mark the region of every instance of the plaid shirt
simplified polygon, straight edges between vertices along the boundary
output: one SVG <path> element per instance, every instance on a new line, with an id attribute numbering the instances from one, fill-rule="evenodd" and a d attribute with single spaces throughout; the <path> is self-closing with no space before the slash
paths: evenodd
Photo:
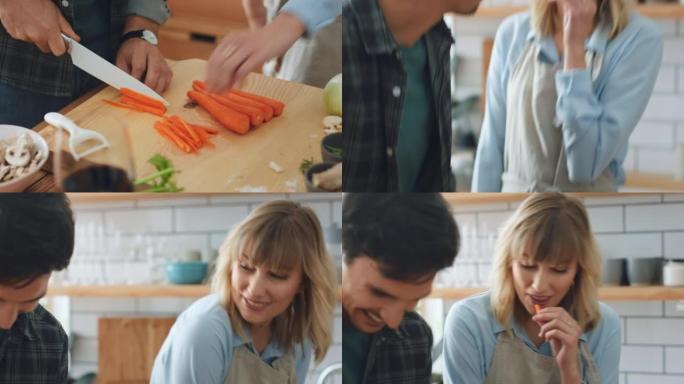
<path id="1" fill-rule="evenodd" d="M 386 327 L 381 331 L 373 335 L 368 355 L 368 359 L 364 375 L 363 384 L 430 384 L 432 368 L 431 350 L 433 341 L 431 329 L 423 319 L 414 311 L 406 314 L 399 327 L 396 331 Z"/>
<path id="2" fill-rule="evenodd" d="M 33 312 L 20 315 L 12 328 L 0 337 L 0 383 L 7 384 L 63 384 L 67 382 L 68 362 L 68 338 L 60 324 L 49 312 L 39 305 Z"/>
<path id="3" fill-rule="evenodd" d="M 17 88 L 50 96 L 69 97 L 75 97 L 74 83 L 75 69 L 68 54 L 58 57 L 43 53 L 33 44 L 13 39 L 0 23 L 0 82 Z M 165 0 L 112 0 L 103 4 L 111 4 L 110 41 L 111 50 L 109 60 L 114 57 L 119 45 L 119 41 L 127 15 L 137 15 L 145 17 L 161 24 L 168 18 L 169 12 Z M 68 22 L 73 25 L 74 15 L 74 7 L 78 7 L 78 0 L 63 1 L 59 0 L 53 0 Z"/>
<path id="4" fill-rule="evenodd" d="M 343 103 L 344 107 L 343 188 L 344 192 L 398 192 L 398 175 L 395 155 L 406 81 L 406 76 L 397 44 L 387 26 L 377 0 L 346 0 L 343 9 Z M 429 72 L 435 108 L 440 150 L 439 159 L 440 169 L 434 171 L 441 177 L 441 186 L 438 191 L 449 191 L 454 189 L 454 180 L 450 169 L 451 139 L 450 47 L 454 43 L 449 30 L 441 20 L 424 35 L 428 56 Z"/>

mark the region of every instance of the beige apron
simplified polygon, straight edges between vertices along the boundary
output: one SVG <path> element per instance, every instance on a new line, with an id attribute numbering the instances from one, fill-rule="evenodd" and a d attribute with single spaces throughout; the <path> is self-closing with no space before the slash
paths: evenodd
<path id="1" fill-rule="evenodd" d="M 319 30 L 313 36 L 299 38 L 282 58 L 277 74 L 277 78 L 304 84 L 321 88 L 325 86 L 330 79 L 337 74 L 342 72 L 342 23 L 340 15 L 333 23 Z M 288 0 L 267 0 L 266 4 L 270 15 L 271 20 L 278 11 Z"/>
<path id="2" fill-rule="evenodd" d="M 236 349 L 229 368 L 229 373 L 225 380 L 225 384 L 296 384 L 297 382 L 294 367 L 294 360 L 292 351 L 277 360 L 271 365 L 265 362 L 255 353 L 248 349 L 246 345 L 242 345 Z"/>
<path id="3" fill-rule="evenodd" d="M 497 342 L 493 358 L 485 380 L 485 384 L 556 384 L 561 382 L 559 369 L 554 358 L 540 354 L 532 350 L 520 339 L 508 332 L 501 332 L 497 337 Z M 585 342 L 580 340 L 578 352 L 578 357 L 585 372 L 583 384 L 600 384 L 601 380 L 591 354 L 588 350 Z"/>
<path id="4" fill-rule="evenodd" d="M 511 74 L 507 89 L 505 141 L 504 148 L 504 168 L 502 176 L 502 192 L 535 192 L 570 191 L 616 191 L 617 187 L 607 167 L 594 183 L 586 184 L 573 183 L 569 180 L 562 128 L 556 117 L 556 105 L 557 97 L 555 85 L 555 76 L 560 66 L 538 60 L 540 44 L 528 43 Z M 594 81 L 602 65 L 602 56 L 598 56 L 587 50 L 586 59 Z"/>

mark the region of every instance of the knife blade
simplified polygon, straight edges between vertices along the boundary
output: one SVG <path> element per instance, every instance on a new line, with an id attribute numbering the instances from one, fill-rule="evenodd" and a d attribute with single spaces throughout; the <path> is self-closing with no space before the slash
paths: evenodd
<path id="1" fill-rule="evenodd" d="M 74 65 L 96 78 L 117 89 L 128 88 L 157 100 L 167 106 L 171 105 L 165 99 L 149 87 L 125 72 L 67 36 L 62 34 L 62 35 L 68 46 L 68 51 L 71 56 Z"/>

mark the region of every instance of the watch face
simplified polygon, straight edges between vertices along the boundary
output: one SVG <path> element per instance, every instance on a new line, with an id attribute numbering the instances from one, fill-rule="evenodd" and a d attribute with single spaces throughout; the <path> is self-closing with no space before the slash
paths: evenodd
<path id="1" fill-rule="evenodd" d="M 156 36 L 153 32 L 148 30 L 145 30 L 144 29 L 142 38 L 149 42 L 150 44 L 157 45 L 158 43 L 157 37 Z"/>

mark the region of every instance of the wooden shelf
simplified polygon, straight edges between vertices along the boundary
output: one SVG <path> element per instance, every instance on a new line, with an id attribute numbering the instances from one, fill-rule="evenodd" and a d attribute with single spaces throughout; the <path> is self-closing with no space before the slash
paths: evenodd
<path id="1" fill-rule="evenodd" d="M 54 296 L 89 297 L 108 297 L 113 298 L 138 297 L 163 297 L 192 298 L 205 296 L 210 293 L 210 287 L 207 285 L 104 285 L 100 286 L 49 286 L 47 296 Z"/>
<path id="2" fill-rule="evenodd" d="M 655 301 L 684 300 L 684 287 L 645 286 L 617 286 L 615 287 L 601 287 L 599 291 L 599 299 L 605 301 Z M 429 297 L 434 298 L 449 300 L 460 300 L 487 290 L 485 287 L 475 287 L 473 288 L 435 288 Z"/>
<path id="3" fill-rule="evenodd" d="M 684 191 L 684 181 L 674 179 L 672 176 L 644 173 L 627 173 L 624 188 L 635 188 L 651 190 L 666 191 Z"/>
<path id="4" fill-rule="evenodd" d="M 210 293 L 210 287 L 206 285 L 122 285 L 118 286 L 49 286 L 47 296 L 96 297 L 122 298 L 131 297 L 162 297 L 195 298 L 204 296 Z M 619 287 L 601 287 L 599 294 L 600 300 L 613 301 L 624 301 L 628 300 L 643 301 L 684 300 L 684 287 L 644 286 L 621 286 Z M 449 300 L 459 300 L 486 291 L 487 287 L 473 287 L 469 288 L 434 288 L 429 298 L 435 298 Z"/>
<path id="5" fill-rule="evenodd" d="M 442 195 L 448 203 L 453 205 L 476 204 L 480 204 L 506 202 L 515 202 L 522 201 L 530 195 L 529 193 L 443 193 Z M 580 199 L 589 198 L 608 198 L 636 196 L 644 195 L 645 193 L 631 192 L 585 192 L 583 193 L 565 193 L 566 195 L 575 197 Z M 648 194 L 657 194 L 660 192 L 653 192 Z"/>
<path id="6" fill-rule="evenodd" d="M 635 11 L 647 17 L 654 19 L 677 19 L 684 18 L 684 5 L 677 3 L 669 3 L 667 4 L 651 4 L 637 5 L 634 7 Z M 504 18 L 513 14 L 525 11 L 530 8 L 526 6 L 495 6 L 491 7 L 480 7 L 475 14 L 476 17 L 499 18 Z"/>

